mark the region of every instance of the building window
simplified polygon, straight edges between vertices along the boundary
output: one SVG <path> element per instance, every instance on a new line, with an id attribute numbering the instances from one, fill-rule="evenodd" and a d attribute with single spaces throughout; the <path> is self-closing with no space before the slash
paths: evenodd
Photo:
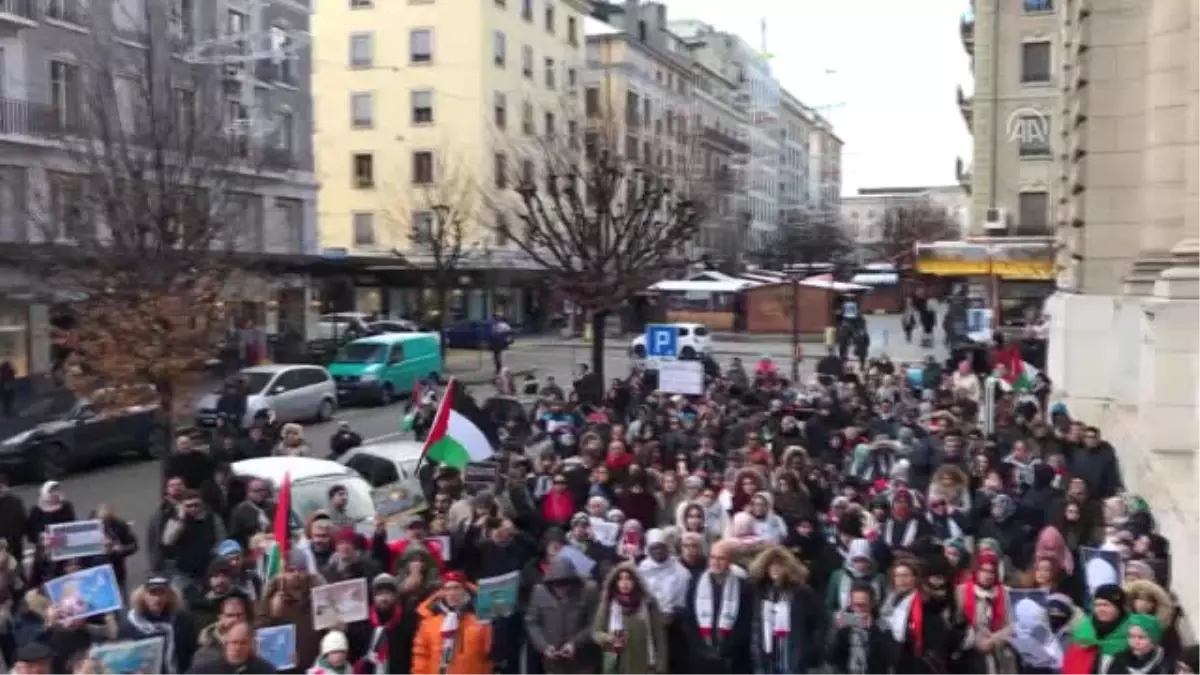
<path id="1" fill-rule="evenodd" d="M 411 96 L 412 110 L 412 125 L 432 124 L 434 121 L 434 94 L 432 90 L 418 90 L 412 92 Z"/>
<path id="2" fill-rule="evenodd" d="M 500 211 L 496 211 L 494 215 L 495 219 L 494 232 L 494 242 L 496 246 L 507 246 L 510 239 L 510 229 L 507 215 Z"/>
<path id="3" fill-rule="evenodd" d="M 532 136 L 536 133 L 534 123 L 534 111 L 533 106 L 530 102 L 526 101 L 522 105 L 522 130 L 525 135 Z"/>
<path id="4" fill-rule="evenodd" d="M 50 102 L 59 125 L 64 128 L 71 126 L 72 122 L 77 119 L 80 105 L 80 87 L 79 66 L 63 61 L 50 61 Z"/>
<path id="5" fill-rule="evenodd" d="M 533 79 L 534 59 L 533 50 L 531 46 L 527 45 L 522 45 L 522 72 L 523 76 L 529 79 Z"/>
<path id="6" fill-rule="evenodd" d="M 533 0 L 521 0 L 521 18 L 528 22 L 533 22 Z"/>
<path id="7" fill-rule="evenodd" d="M 357 92 L 351 94 L 351 126 L 355 129 L 369 129 L 373 127 L 373 94 L 370 92 Z"/>
<path id="8" fill-rule="evenodd" d="M 415 242 L 421 243 L 428 242 L 432 239 L 434 230 L 434 220 L 435 216 L 432 211 L 419 210 L 412 213 L 411 224 L 410 239 Z"/>
<path id="9" fill-rule="evenodd" d="M 1022 115 L 1018 120 L 1018 125 L 1015 129 L 1019 146 L 1019 156 L 1024 157 L 1042 157 L 1049 156 L 1051 152 L 1050 137 L 1050 123 L 1048 115 Z"/>
<path id="10" fill-rule="evenodd" d="M 533 160 L 525 159 L 521 163 L 521 180 L 523 185 L 534 186 L 536 179 L 536 174 Z"/>
<path id="11" fill-rule="evenodd" d="M 352 161 L 354 173 L 354 187 L 361 189 L 372 188 L 375 186 L 373 167 L 373 154 L 369 153 L 357 153 L 353 155 Z"/>
<path id="12" fill-rule="evenodd" d="M 353 33 L 350 38 L 350 64 L 351 68 L 359 69 L 373 66 L 373 33 Z"/>
<path id="13" fill-rule="evenodd" d="M 85 8 L 82 3 L 82 0 L 48 0 L 45 4 L 45 13 L 46 17 L 81 25 L 85 24 Z"/>
<path id="14" fill-rule="evenodd" d="M 567 17 L 567 42 L 572 46 L 578 46 L 578 34 L 577 19 L 572 16 Z"/>
<path id="15" fill-rule="evenodd" d="M 504 8 L 508 5 L 507 4 L 506 0 L 494 0 L 494 5 L 497 7 Z"/>
<path id="16" fill-rule="evenodd" d="M 505 190 L 508 186 L 507 173 L 507 159 L 505 153 L 494 153 L 494 183 L 496 188 Z"/>
<path id="17" fill-rule="evenodd" d="M 290 151 L 293 149 L 295 136 L 295 124 L 294 115 L 288 111 L 277 111 L 275 114 L 275 148 L 282 150 Z"/>
<path id="18" fill-rule="evenodd" d="M 544 61 L 545 75 L 545 85 L 547 89 L 553 90 L 556 86 L 556 67 L 555 60 L 551 58 L 546 58 Z"/>
<path id="19" fill-rule="evenodd" d="M 499 129 L 505 129 L 507 126 L 507 110 L 506 95 L 501 92 L 495 92 L 494 97 L 494 125 Z"/>
<path id="20" fill-rule="evenodd" d="M 567 86 L 569 89 L 573 89 L 577 87 L 578 81 L 578 74 L 576 69 L 570 66 L 567 70 Z"/>
<path id="21" fill-rule="evenodd" d="M 1026 42 L 1022 44 L 1021 61 L 1021 83 L 1048 83 L 1051 78 L 1051 44 L 1048 40 L 1038 42 Z"/>
<path id="22" fill-rule="evenodd" d="M 1049 192 L 1042 191 L 1040 192 L 1023 192 L 1019 194 L 1019 201 L 1017 230 L 1016 235 L 1043 235 L 1049 233 L 1048 219 L 1049 215 Z"/>
<path id="23" fill-rule="evenodd" d="M 545 134 L 547 138 L 554 138 L 556 131 L 556 118 L 554 113 L 547 111 L 544 115 Z"/>
<path id="24" fill-rule="evenodd" d="M 545 30 L 552 35 L 555 33 L 555 7 L 549 2 L 547 2 L 544 11 L 544 22 Z"/>
<path id="25" fill-rule="evenodd" d="M 370 212 L 355 212 L 353 215 L 353 230 L 354 246 L 359 247 L 373 247 L 377 244 L 374 219 L 374 214 Z"/>
<path id="26" fill-rule="evenodd" d="M 428 29 L 410 31 L 410 62 L 414 64 L 423 64 L 432 62 L 432 31 Z"/>
<path id="27" fill-rule="evenodd" d="M 597 118 L 600 114 L 600 103 L 599 88 L 590 87 L 585 90 L 585 113 L 588 118 Z"/>
<path id="28" fill-rule="evenodd" d="M 429 151 L 414 151 L 412 157 L 412 183 L 420 185 L 427 185 L 434 183 L 434 166 L 433 153 Z"/>
<path id="29" fill-rule="evenodd" d="M 1024 7 L 1024 11 L 1028 13 L 1049 12 L 1054 11 L 1054 4 L 1053 0 L 1023 0 Z"/>
<path id="30" fill-rule="evenodd" d="M 567 135 L 568 147 L 573 150 L 578 150 L 578 123 L 573 120 L 568 120 L 566 133 Z"/>
<path id="31" fill-rule="evenodd" d="M 498 66 L 503 68 L 508 56 L 508 45 L 504 38 L 504 31 L 497 31 L 492 34 L 492 62 Z"/>

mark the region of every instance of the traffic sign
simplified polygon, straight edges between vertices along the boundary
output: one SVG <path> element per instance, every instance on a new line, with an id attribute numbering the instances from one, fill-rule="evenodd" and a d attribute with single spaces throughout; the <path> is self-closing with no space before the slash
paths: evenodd
<path id="1" fill-rule="evenodd" d="M 678 332 L 676 326 L 668 324 L 651 324 L 646 327 L 645 335 L 646 353 L 649 358 L 664 359 L 675 359 L 677 355 L 677 342 Z"/>

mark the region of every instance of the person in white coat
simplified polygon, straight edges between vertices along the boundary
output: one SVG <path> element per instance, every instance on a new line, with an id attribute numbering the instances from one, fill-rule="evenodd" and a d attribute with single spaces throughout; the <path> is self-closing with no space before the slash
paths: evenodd
<path id="1" fill-rule="evenodd" d="M 660 529 L 651 529 L 646 535 L 646 547 L 647 555 L 638 566 L 638 570 L 645 584 L 665 616 L 670 617 L 683 610 L 686 605 L 688 587 L 692 577 L 688 571 L 672 553 L 665 532 Z"/>

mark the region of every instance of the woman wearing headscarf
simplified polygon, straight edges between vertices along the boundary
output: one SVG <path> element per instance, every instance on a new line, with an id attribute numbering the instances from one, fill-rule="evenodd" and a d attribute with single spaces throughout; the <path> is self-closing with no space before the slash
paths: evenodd
<path id="1" fill-rule="evenodd" d="M 1027 675 L 1051 675 L 1059 673 L 1062 666 L 1063 652 L 1062 646 L 1051 628 L 1049 615 L 1045 607 L 1031 599 L 1023 599 L 1014 605 L 1012 630 L 1008 637 L 1009 644 L 1015 651 L 1020 664 L 1020 672 Z"/>
<path id="2" fill-rule="evenodd" d="M 831 573 L 841 565 L 841 558 L 822 534 L 820 525 L 815 516 L 807 516 L 794 523 L 789 532 L 784 544 L 808 571 L 808 585 L 823 598 Z"/>
<path id="3" fill-rule="evenodd" d="M 676 524 L 681 533 L 693 533 L 703 538 L 705 551 L 707 551 L 708 546 L 719 537 L 722 532 L 716 532 L 709 521 L 710 513 L 701 502 L 693 502 L 686 505 L 680 512 L 680 516 Z"/>
<path id="4" fill-rule="evenodd" d="M 765 491 L 760 491 L 750 500 L 746 511 L 753 519 L 753 526 L 754 534 L 766 542 L 773 544 L 780 544 L 787 535 L 787 527 L 785 521 L 774 511 L 774 499 L 772 493 Z"/>
<path id="5" fill-rule="evenodd" d="M 774 511 L 789 525 L 793 524 L 802 518 L 813 513 L 813 504 L 807 489 L 795 472 L 785 470 L 778 473 L 774 480 L 774 488 L 771 494 L 773 499 Z"/>
<path id="6" fill-rule="evenodd" d="M 603 585 L 600 601 L 592 626 L 592 637 L 604 652 L 602 672 L 606 674 L 624 674 L 666 672 L 669 658 L 664 619 L 653 596 L 646 589 L 633 563 L 622 563 L 614 568 Z"/>
<path id="7" fill-rule="evenodd" d="M 958 587 L 956 594 L 956 600 L 962 620 L 967 629 L 964 647 L 965 672 L 976 673 L 1015 673 L 1015 664 L 1011 662 L 1011 652 L 1006 649 L 1007 638 L 1011 627 L 1011 609 L 1007 590 L 1001 581 L 1000 560 L 995 551 L 983 550 L 975 558 L 972 578 Z"/>
<path id="8" fill-rule="evenodd" d="M 826 593 L 826 609 L 831 613 L 844 612 L 849 605 L 851 588 L 856 583 L 866 584 L 875 591 L 875 603 L 883 600 L 884 582 L 883 576 L 877 571 L 870 544 L 867 539 L 856 539 L 850 542 L 843 566 L 832 573 Z"/>
<path id="9" fill-rule="evenodd" d="M 1023 568 L 1027 562 L 1027 544 L 1026 523 L 1015 517 L 1017 512 L 1015 499 L 1003 493 L 992 498 L 990 512 L 987 517 L 978 523 L 975 534 L 978 539 L 994 539 L 999 547 L 1013 562 L 1019 568 Z"/>
<path id="10" fill-rule="evenodd" d="M 1126 609 L 1131 613 L 1152 615 L 1157 618 L 1162 629 L 1162 638 L 1156 641 L 1165 651 L 1169 663 L 1175 663 L 1182 651 L 1182 641 L 1178 628 L 1179 613 L 1176 604 L 1165 589 L 1150 579 L 1141 579 L 1134 581 L 1127 581 L 1122 588 L 1126 594 Z"/>
<path id="11" fill-rule="evenodd" d="M 1071 632 L 1070 644 L 1065 654 L 1061 672 L 1065 675 L 1089 675 L 1095 673 L 1107 673 L 1113 658 L 1127 647 L 1130 614 L 1126 611 L 1126 596 L 1121 587 L 1115 584 L 1105 584 L 1096 588 L 1093 594 L 1091 613 L 1075 624 Z"/>
<path id="12" fill-rule="evenodd" d="M 1163 626 L 1154 615 L 1137 613 L 1130 615 L 1127 640 L 1128 647 L 1113 657 L 1105 672 L 1109 675 L 1163 675 L 1175 672 L 1173 659 L 1168 658 L 1164 649 L 1160 645 L 1163 635 Z"/>
<path id="13" fill-rule="evenodd" d="M 46 481 L 41 487 L 37 502 L 31 507 L 26 523 L 26 538 L 39 548 L 43 546 L 42 535 L 46 533 L 51 525 L 61 524 L 76 521 L 76 516 L 74 506 L 63 494 L 60 483 L 56 481 Z"/>

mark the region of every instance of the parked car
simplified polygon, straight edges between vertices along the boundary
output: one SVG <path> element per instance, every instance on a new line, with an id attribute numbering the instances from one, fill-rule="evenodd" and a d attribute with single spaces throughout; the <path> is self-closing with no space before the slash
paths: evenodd
<path id="1" fill-rule="evenodd" d="M 396 333 L 405 333 L 420 332 L 420 327 L 415 323 L 411 321 L 399 319 L 389 319 L 369 322 L 365 325 L 372 335 Z"/>
<path id="2" fill-rule="evenodd" d="M 318 366 L 287 364 L 272 364 L 242 369 L 237 375 L 246 385 L 247 397 L 246 414 L 242 422 L 243 427 L 250 426 L 255 416 L 262 411 L 269 411 L 278 422 L 323 421 L 332 419 L 337 407 L 337 386 L 327 370 Z M 216 425 L 218 400 L 221 394 L 219 390 L 202 397 L 198 404 L 195 419 L 196 426 L 211 427 Z"/>
<path id="3" fill-rule="evenodd" d="M 367 481 L 373 489 L 387 488 L 393 485 L 416 477 L 416 472 L 424 446 L 423 442 L 412 440 L 400 440 L 355 447 L 336 460 L 353 470 Z"/>
<path id="4" fill-rule="evenodd" d="M 371 334 L 368 324 L 372 314 L 358 312 L 339 312 L 320 315 L 317 320 L 315 333 L 310 337 L 314 340 L 346 340 Z"/>
<path id="5" fill-rule="evenodd" d="M 677 338 L 676 343 L 676 357 L 683 359 L 694 359 L 703 354 L 711 354 L 713 350 L 712 335 L 708 328 L 702 324 L 694 323 L 676 323 Z M 646 358 L 647 353 L 644 334 L 631 339 L 630 354 L 636 358 Z"/>
<path id="6" fill-rule="evenodd" d="M 341 485 L 349 495 L 345 513 L 355 522 L 370 522 L 374 520 L 375 510 L 370 485 L 352 469 L 333 461 L 306 457 L 262 457 L 235 462 L 231 467 L 232 478 L 228 494 L 231 503 L 238 503 L 246 498 L 246 483 L 251 479 L 265 480 L 276 490 L 282 483 L 285 475 L 291 475 L 291 503 L 290 526 L 294 533 L 300 531 L 304 521 L 311 513 L 328 508 L 330 488 Z"/>
<path id="7" fill-rule="evenodd" d="M 450 324 L 444 331 L 447 348 L 464 349 L 490 349 L 494 320 L 462 320 Z M 508 334 L 506 347 L 512 344 L 515 333 L 515 329 Z"/>
<path id="8" fill-rule="evenodd" d="M 26 472 L 41 480 L 59 480 L 74 467 L 99 460 L 113 458 L 132 451 L 149 458 L 159 456 L 170 445 L 166 430 L 157 414 L 158 407 L 153 388 L 147 386 L 146 404 L 113 408 L 99 407 L 67 390 L 57 390 L 38 396 L 14 417 L 0 419 L 0 466 Z M 102 391 L 95 394 L 98 401 L 103 395 Z"/>
<path id="9" fill-rule="evenodd" d="M 362 401 L 386 406 L 400 395 L 410 393 L 417 382 L 427 378 L 439 379 L 444 369 L 438 337 L 435 333 L 392 333 L 361 338 L 342 347 L 329 369 L 336 382 L 336 394 L 342 402 Z"/>

